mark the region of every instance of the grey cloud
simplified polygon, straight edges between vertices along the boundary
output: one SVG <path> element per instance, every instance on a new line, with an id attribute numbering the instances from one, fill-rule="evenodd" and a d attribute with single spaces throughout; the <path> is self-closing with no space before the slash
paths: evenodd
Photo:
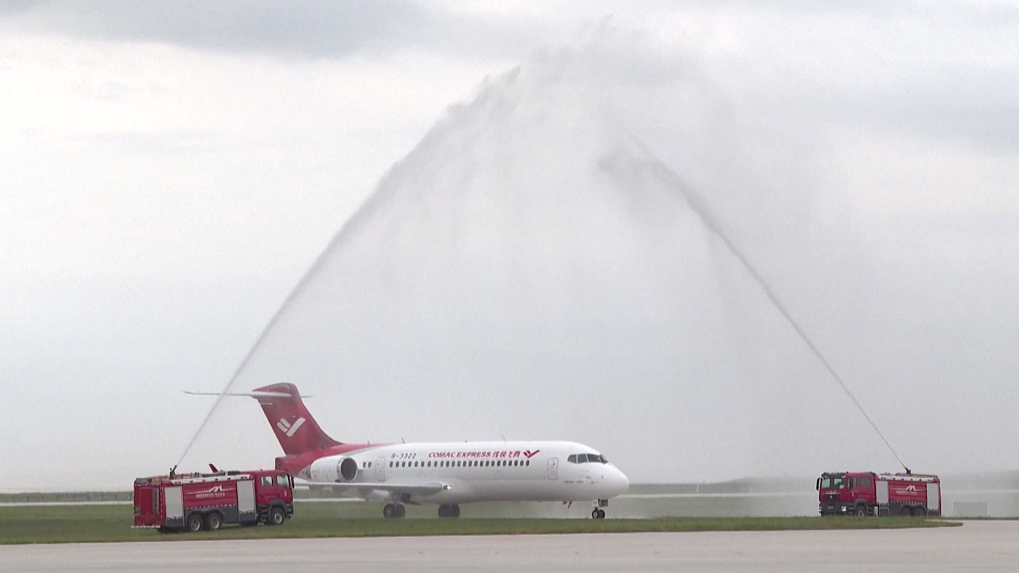
<path id="1" fill-rule="evenodd" d="M 88 3 L 53 0 L 32 3 L 22 2 L 20 9 L 11 11 L 6 26 L 89 38 L 119 41 L 160 42 L 193 48 L 234 52 L 260 52 L 291 55 L 320 56 L 340 56 L 363 51 L 384 51 L 412 43 L 422 30 L 435 25 L 446 16 L 433 9 L 426 9 L 415 3 L 386 0 L 367 2 L 332 2 L 324 0 L 307 0 L 289 3 L 228 1 L 211 3 L 198 1 L 166 2 L 136 2 L 120 0 L 104 0 Z"/>

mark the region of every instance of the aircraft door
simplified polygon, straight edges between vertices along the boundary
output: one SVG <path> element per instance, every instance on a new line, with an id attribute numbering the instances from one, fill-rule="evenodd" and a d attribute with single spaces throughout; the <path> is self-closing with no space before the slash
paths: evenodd
<path id="1" fill-rule="evenodd" d="M 385 477 L 385 472 L 386 460 L 380 457 L 376 460 L 375 465 L 375 476 L 377 481 L 384 482 L 386 478 Z"/>
<path id="2" fill-rule="evenodd" d="M 556 481 L 558 480 L 558 458 L 551 458 L 548 463 L 547 468 L 547 476 L 549 480 Z"/>

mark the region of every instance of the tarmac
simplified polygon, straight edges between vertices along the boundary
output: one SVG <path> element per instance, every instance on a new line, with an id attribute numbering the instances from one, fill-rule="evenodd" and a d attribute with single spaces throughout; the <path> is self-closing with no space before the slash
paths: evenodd
<path id="1" fill-rule="evenodd" d="M 181 541 L 133 543 L 0 546 L 0 571 L 9 572 L 105 571 L 126 572 L 215 571 L 219 573 L 302 571 L 404 573 L 416 571 L 637 572 L 714 572 L 800 573 L 866 571 L 926 572 L 967 571 L 1015 571 L 1019 566 L 1019 522 L 975 521 L 953 528 L 882 530 L 528 535 L 494 536 L 311 539 L 223 541 Z"/>

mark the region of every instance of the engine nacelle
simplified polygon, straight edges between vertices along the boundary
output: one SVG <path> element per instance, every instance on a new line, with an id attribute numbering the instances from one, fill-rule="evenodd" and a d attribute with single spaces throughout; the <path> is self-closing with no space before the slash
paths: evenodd
<path id="1" fill-rule="evenodd" d="M 310 469 L 310 474 L 312 481 L 321 482 L 351 482 L 356 479 L 358 472 L 358 463 L 355 459 L 344 456 L 329 456 L 317 460 L 312 463 Z"/>

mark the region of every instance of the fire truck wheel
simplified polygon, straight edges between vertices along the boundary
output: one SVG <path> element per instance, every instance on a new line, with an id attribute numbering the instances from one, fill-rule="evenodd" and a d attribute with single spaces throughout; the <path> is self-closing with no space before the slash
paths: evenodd
<path id="1" fill-rule="evenodd" d="M 283 509 L 279 507 L 274 507 L 270 510 L 269 517 L 269 525 L 276 525 L 276 526 L 284 524 L 286 517 Z"/>
<path id="2" fill-rule="evenodd" d="M 189 531 L 193 532 L 197 532 L 201 530 L 203 526 L 203 520 L 201 514 L 197 513 L 192 513 L 188 518 L 187 523 L 187 527 Z"/>
<path id="3" fill-rule="evenodd" d="M 906 506 L 903 506 L 900 512 L 900 515 L 904 517 L 909 516 L 913 515 L 912 514 L 910 507 Z"/>
<path id="4" fill-rule="evenodd" d="M 855 511 L 855 515 L 858 517 L 864 517 L 868 515 L 867 509 L 865 505 L 861 504 L 856 506 Z"/>
<path id="5" fill-rule="evenodd" d="M 914 517 L 926 517 L 926 513 L 927 513 L 925 508 L 920 506 L 918 506 L 913 508 L 913 512 L 912 513 Z"/>
<path id="6" fill-rule="evenodd" d="M 214 531 L 219 529 L 222 524 L 222 518 L 219 513 L 215 512 L 211 512 L 206 516 L 205 523 L 205 528 L 210 531 Z"/>

